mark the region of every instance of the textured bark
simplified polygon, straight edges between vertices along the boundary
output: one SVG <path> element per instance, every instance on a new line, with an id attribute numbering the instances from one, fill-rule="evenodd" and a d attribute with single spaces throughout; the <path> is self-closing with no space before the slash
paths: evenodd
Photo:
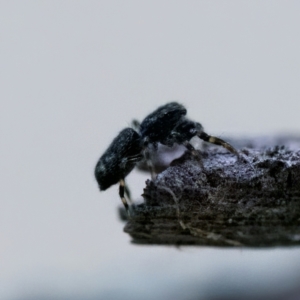
<path id="1" fill-rule="evenodd" d="M 201 163 L 188 153 L 175 161 L 153 181 L 147 180 L 143 195 L 144 203 L 133 207 L 124 231 L 130 234 L 134 243 L 145 244 L 196 245 L 233 246 L 247 246 L 251 247 L 293 245 L 300 245 L 300 149 L 300 139 L 293 137 L 279 137 L 272 139 L 228 140 L 239 149 L 240 159 L 220 147 L 210 146 L 200 153 L 202 158 Z"/>

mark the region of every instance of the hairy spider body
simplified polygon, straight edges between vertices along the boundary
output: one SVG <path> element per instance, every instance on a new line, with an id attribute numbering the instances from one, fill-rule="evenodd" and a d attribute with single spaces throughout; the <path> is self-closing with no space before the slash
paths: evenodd
<path id="1" fill-rule="evenodd" d="M 142 158 L 141 153 L 142 150 L 141 141 L 139 134 L 131 128 L 124 128 L 112 142 L 108 148 L 99 160 L 96 166 L 95 171 L 95 176 L 101 190 L 105 190 L 111 186 L 117 183 L 121 178 L 125 178 L 132 170 L 134 167 L 136 162 Z"/>
<path id="2" fill-rule="evenodd" d="M 124 193 L 129 197 L 129 191 L 125 184 L 125 178 L 140 160 L 145 159 L 151 172 L 153 171 L 152 163 L 150 159 L 149 151 L 149 145 L 153 145 L 154 150 L 157 150 L 158 143 L 170 147 L 174 146 L 174 144 L 184 145 L 188 150 L 200 160 L 199 154 L 189 142 L 195 135 L 202 139 L 202 140 L 222 146 L 238 156 L 237 151 L 228 143 L 218 138 L 209 135 L 204 132 L 201 124 L 190 120 L 185 117 L 187 111 L 184 106 L 176 102 L 172 102 L 160 107 L 146 117 L 141 123 L 134 121 L 134 129 L 130 128 L 126 128 L 119 133 L 105 152 L 100 158 L 95 168 L 95 176 L 99 186 L 100 190 L 105 190 L 115 183 L 119 182 L 119 195 L 129 215 L 129 208 Z"/>
<path id="3" fill-rule="evenodd" d="M 119 191 L 121 199 L 127 211 L 128 209 L 128 205 L 126 200 L 124 196 L 125 191 L 129 197 L 129 192 L 126 188 L 124 179 L 132 170 L 135 166 L 138 161 L 142 159 L 143 156 L 141 154 L 143 148 L 142 148 L 140 135 L 134 130 L 131 128 L 124 128 L 112 142 L 108 148 L 105 152 L 100 158 L 95 168 L 95 176 L 99 186 L 100 190 L 105 190 L 111 186 L 119 182 L 120 183 L 120 187 Z"/>
<path id="4" fill-rule="evenodd" d="M 183 116 L 186 115 L 187 111 L 183 106 L 175 102 L 172 102 L 160 107 L 152 113 L 145 118 L 140 125 L 140 135 L 143 140 L 147 139 L 148 142 L 155 144 L 159 142 L 164 141 L 170 134 L 170 133 L 175 127 Z"/>

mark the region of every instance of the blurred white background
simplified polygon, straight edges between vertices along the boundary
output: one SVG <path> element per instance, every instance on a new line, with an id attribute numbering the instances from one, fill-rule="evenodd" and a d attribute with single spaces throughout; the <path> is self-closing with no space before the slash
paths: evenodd
<path id="1" fill-rule="evenodd" d="M 1 149 L 0 250 L 0 299 L 18 300 L 29 299 L 213 299 L 243 294 L 257 296 L 284 293 L 297 287 L 300 277 L 300 248 L 251 249 L 179 248 L 156 246 L 151 247 L 131 245 L 129 236 L 122 232 L 124 224 L 118 220 L 117 208 L 120 204 L 117 185 L 100 194 L 93 176 L 96 161 L 119 131 L 130 124 L 133 118 L 141 119 L 160 105 L 175 99 L 186 106 L 190 117 L 201 122 L 209 133 L 217 136 L 262 134 L 266 135 L 285 132 L 299 133 L 300 80 L 300 1 L 58 1 L 0 1 L 0 95 Z M 136 199 L 142 192 L 147 175 L 134 172 L 127 178 Z"/>

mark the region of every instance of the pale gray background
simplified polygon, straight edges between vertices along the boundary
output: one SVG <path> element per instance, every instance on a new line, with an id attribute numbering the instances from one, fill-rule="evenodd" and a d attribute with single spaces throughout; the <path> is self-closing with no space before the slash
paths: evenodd
<path id="1" fill-rule="evenodd" d="M 298 133 L 300 128 L 299 107 L 300 86 L 300 1 L 54 1 L 0 1 L 0 62 L 1 140 L 0 259 L 0 299 L 143 299 L 176 299 L 207 299 L 214 296 L 244 293 L 259 295 L 295 289 L 300 279 L 300 248 L 254 250 L 240 249 L 149 247 L 132 245 L 128 236 L 122 232 L 123 224 L 117 219 L 117 208 L 120 204 L 117 185 L 102 193 L 98 191 L 93 175 L 94 164 L 115 135 L 135 118 L 141 119 L 158 106 L 172 100 L 177 100 L 186 105 L 190 117 L 201 122 L 209 133 L 217 135 L 270 134 L 281 132 Z M 134 186 L 134 196 L 139 197 L 148 176 L 134 171 L 128 178 L 130 186 Z"/>

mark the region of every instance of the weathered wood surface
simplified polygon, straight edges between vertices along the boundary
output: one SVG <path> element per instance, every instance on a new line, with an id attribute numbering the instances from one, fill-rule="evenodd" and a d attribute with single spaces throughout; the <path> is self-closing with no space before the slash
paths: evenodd
<path id="1" fill-rule="evenodd" d="M 239 149 L 240 159 L 220 147 L 208 146 L 205 151 L 201 151 L 202 160 L 200 163 L 188 154 L 175 161 L 153 181 L 147 180 L 143 196 L 144 200 L 143 204 L 132 207 L 131 216 L 127 221 L 124 231 L 131 235 L 133 243 L 146 244 L 197 245 L 264 247 L 273 246 L 300 245 L 300 149 L 300 139 L 294 137 L 284 138 L 262 139 L 245 140 L 241 141 L 235 140 L 230 142 Z M 264 146 L 266 143 L 272 147 Z"/>

